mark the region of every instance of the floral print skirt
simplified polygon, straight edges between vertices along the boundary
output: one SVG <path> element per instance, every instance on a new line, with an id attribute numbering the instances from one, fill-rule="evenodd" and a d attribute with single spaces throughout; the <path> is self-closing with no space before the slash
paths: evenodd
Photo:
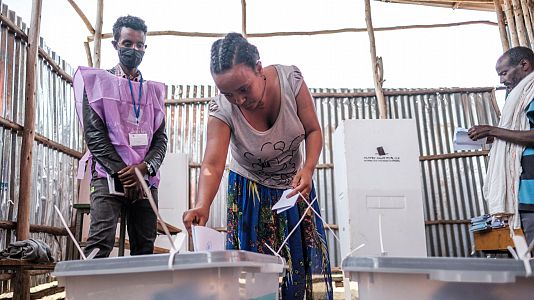
<path id="1" fill-rule="evenodd" d="M 322 299 L 333 299 L 332 281 L 329 258 L 323 223 L 314 213 L 311 209 L 306 212 L 308 205 L 300 198 L 295 206 L 279 214 L 272 210 L 272 206 L 279 200 L 284 190 L 266 187 L 231 171 L 229 175 L 228 186 L 227 239 L 226 248 L 244 250 L 266 254 L 273 254 L 269 247 L 278 251 L 289 233 L 294 230 L 287 242 L 281 248 L 280 255 L 284 258 L 289 266 L 281 286 L 282 299 L 311 299 L 315 296 Z M 296 230 L 295 226 L 305 212 L 307 214 Z M 316 197 L 315 189 L 313 188 L 310 194 L 310 201 Z M 313 205 L 314 210 L 320 212 L 317 200 Z M 323 295 L 318 295 L 317 291 L 321 291 Z"/>

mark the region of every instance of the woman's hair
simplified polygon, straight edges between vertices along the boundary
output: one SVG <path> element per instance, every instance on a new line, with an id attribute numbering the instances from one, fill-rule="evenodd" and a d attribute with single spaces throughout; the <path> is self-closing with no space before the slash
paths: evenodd
<path id="1" fill-rule="evenodd" d="M 240 33 L 229 33 L 222 39 L 220 39 L 213 43 L 211 50 L 211 58 L 210 69 L 212 74 L 219 74 L 224 72 L 239 64 L 244 64 L 250 68 L 255 69 L 256 64 L 259 59 L 259 54 L 256 46 L 250 44 Z"/>

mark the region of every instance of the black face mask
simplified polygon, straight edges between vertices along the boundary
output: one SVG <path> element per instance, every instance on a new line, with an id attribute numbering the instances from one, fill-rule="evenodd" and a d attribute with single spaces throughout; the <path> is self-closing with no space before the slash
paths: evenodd
<path id="1" fill-rule="evenodd" d="M 140 51 L 133 48 L 120 47 L 118 50 L 119 59 L 121 64 L 130 69 L 134 69 L 134 68 L 138 67 L 141 62 L 144 55 L 144 51 Z"/>

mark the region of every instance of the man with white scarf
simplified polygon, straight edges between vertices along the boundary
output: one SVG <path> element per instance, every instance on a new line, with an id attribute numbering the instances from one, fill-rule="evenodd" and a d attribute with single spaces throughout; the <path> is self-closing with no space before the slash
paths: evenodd
<path id="1" fill-rule="evenodd" d="M 489 154 L 489 161 L 488 170 L 483 190 L 491 215 L 509 215 L 509 223 L 512 229 L 522 228 L 528 244 L 534 239 L 534 100 L 534 54 L 531 49 L 524 47 L 515 47 L 505 52 L 497 61 L 496 70 L 500 78 L 500 82 L 506 86 L 507 96 L 500 121 L 498 126 L 482 125 L 475 126 L 469 129 L 469 137 L 474 140 L 485 138 L 494 142 Z"/>

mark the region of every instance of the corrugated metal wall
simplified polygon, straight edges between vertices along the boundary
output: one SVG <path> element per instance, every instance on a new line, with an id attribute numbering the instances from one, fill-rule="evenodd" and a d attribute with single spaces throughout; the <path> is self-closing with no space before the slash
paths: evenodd
<path id="1" fill-rule="evenodd" d="M 41 143 L 34 142 L 33 152 L 32 189 L 30 223 L 35 224 L 62 227 L 53 207 L 55 203 L 67 219 L 71 218 L 71 206 L 77 195 L 77 183 L 75 176 L 78 159 L 62 152 L 45 146 Z M 37 71 L 36 134 L 74 150 L 81 151 L 83 143 L 75 113 L 73 93 L 70 83 L 53 71 L 49 63 L 40 56 Z M 20 125 L 24 125 L 24 110 L 27 44 L 23 37 L 14 33 L 5 23 L 0 23 L 0 116 L 6 120 Z M 19 131 L 9 129 L 3 125 L 0 129 L 0 220 L 16 221 L 16 217 L 20 183 L 20 155 L 22 139 Z M 32 233 L 30 237 L 42 239 L 50 246 L 55 257 L 64 260 L 66 237 L 54 237 L 48 234 Z M 27 34 L 27 25 L 4 4 L 1 5 L 2 15 L 7 16 L 11 22 Z M 53 52 L 41 41 L 41 49 L 69 74 L 74 73 L 69 65 Z M 13 231 L 0 229 L 0 248 L 3 248 L 16 239 Z M 32 284 L 46 282 L 50 279 L 45 276 L 32 277 Z M 10 290 L 9 282 L 2 280 L 0 292 Z"/>
<path id="2" fill-rule="evenodd" d="M 473 89 L 443 89 L 435 90 L 421 89 L 399 90 L 386 90 L 386 97 L 388 108 L 388 117 L 394 119 L 415 118 L 417 122 L 421 160 L 422 182 L 428 251 L 430 256 L 469 256 L 471 249 L 471 240 L 467 228 L 467 219 L 484 213 L 486 209 L 481 192 L 482 184 L 486 170 L 485 151 L 462 153 L 454 152 L 452 146 L 454 130 L 458 126 L 468 128 L 475 124 L 497 124 L 499 114 L 495 99 L 494 91 L 490 88 L 475 88 Z M 332 134 L 341 121 L 347 119 L 373 119 L 378 118 L 376 99 L 372 94 L 372 90 L 355 90 L 313 89 L 317 114 L 323 130 L 324 143 L 314 180 L 317 186 L 322 215 L 329 224 L 336 224 L 332 144 Z M 213 87 L 195 86 L 170 86 L 168 91 L 167 118 L 170 151 L 187 152 L 191 157 L 190 181 L 191 187 L 191 204 L 194 200 L 199 168 L 206 141 L 206 130 L 208 114 L 208 100 L 217 93 Z M 209 225 L 213 227 L 225 227 L 226 219 L 225 192 L 226 174 L 212 209 Z M 328 233 L 332 261 L 339 265 L 339 250 L 333 237 Z"/>

